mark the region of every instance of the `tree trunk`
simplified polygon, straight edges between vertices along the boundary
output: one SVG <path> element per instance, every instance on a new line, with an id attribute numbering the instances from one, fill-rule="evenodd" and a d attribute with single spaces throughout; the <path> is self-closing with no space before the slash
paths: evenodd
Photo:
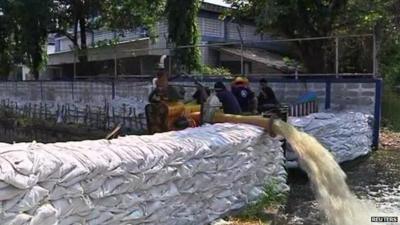
<path id="1" fill-rule="evenodd" d="M 39 80 L 39 71 L 37 69 L 33 69 L 35 70 L 32 70 L 32 73 L 34 77 L 34 80 Z"/>
<path id="2" fill-rule="evenodd" d="M 87 50 L 86 31 L 86 21 L 83 15 L 82 16 L 79 20 L 80 34 L 80 44 L 79 59 L 81 71 L 82 75 L 85 76 L 89 75 L 88 72 L 88 59 Z"/>
<path id="3" fill-rule="evenodd" d="M 81 55 L 80 56 L 80 61 L 83 62 L 87 62 L 88 58 L 87 57 L 86 51 L 87 49 L 86 32 L 86 21 L 84 17 L 82 16 L 83 17 L 79 19 L 80 34 L 81 50 L 83 50 L 83 54 Z"/>

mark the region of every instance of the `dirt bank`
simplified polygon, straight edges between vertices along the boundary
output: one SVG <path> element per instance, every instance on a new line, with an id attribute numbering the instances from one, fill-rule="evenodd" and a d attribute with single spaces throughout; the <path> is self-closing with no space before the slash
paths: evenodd
<path id="1" fill-rule="evenodd" d="M 380 140 L 379 147 L 380 149 L 393 150 L 400 150 L 400 132 L 395 132 L 390 130 L 386 128 L 382 128 L 380 134 Z"/>

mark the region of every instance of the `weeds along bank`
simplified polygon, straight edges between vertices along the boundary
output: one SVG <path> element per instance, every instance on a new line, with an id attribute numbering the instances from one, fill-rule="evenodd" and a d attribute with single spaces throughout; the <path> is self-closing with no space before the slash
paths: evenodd
<path id="1" fill-rule="evenodd" d="M 262 129 L 248 125 L 218 124 L 176 132 L 171 132 L 147 136 L 129 136 L 109 141 L 105 140 L 44 144 L 34 143 L 0 144 L 0 200 L 3 206 L 0 218 L 3 224 L 30 224 L 35 225 L 72 224 L 206 224 L 224 215 L 232 210 L 240 208 L 262 196 L 264 186 L 272 180 L 282 192 L 288 189 L 286 185 L 286 172 L 283 165 L 284 159 L 280 141 L 265 135 Z"/>

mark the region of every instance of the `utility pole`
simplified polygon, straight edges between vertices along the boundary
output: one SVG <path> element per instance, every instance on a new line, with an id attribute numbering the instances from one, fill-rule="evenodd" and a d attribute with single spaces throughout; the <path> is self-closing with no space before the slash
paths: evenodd
<path id="1" fill-rule="evenodd" d="M 241 32 L 240 25 L 236 25 L 238 26 L 236 27 L 238 32 L 241 44 L 241 75 L 244 75 L 244 60 L 243 56 L 244 52 L 243 46 L 244 44 Z"/>

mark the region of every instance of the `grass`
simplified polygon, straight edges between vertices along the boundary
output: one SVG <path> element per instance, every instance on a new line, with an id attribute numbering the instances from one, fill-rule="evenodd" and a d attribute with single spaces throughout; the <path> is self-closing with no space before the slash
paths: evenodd
<path id="1" fill-rule="evenodd" d="M 385 89 L 383 94 L 382 111 L 382 125 L 393 131 L 400 132 L 400 94 L 395 92 L 395 91 L 389 89 Z"/>
<path id="2" fill-rule="evenodd" d="M 279 191 L 275 182 L 271 182 L 266 184 L 264 188 L 264 193 L 259 200 L 253 203 L 248 206 L 242 211 L 237 215 L 230 219 L 233 225 L 259 225 L 270 224 L 274 216 L 280 207 L 286 202 L 287 198 L 287 193 L 282 193 L 280 190 Z"/>

